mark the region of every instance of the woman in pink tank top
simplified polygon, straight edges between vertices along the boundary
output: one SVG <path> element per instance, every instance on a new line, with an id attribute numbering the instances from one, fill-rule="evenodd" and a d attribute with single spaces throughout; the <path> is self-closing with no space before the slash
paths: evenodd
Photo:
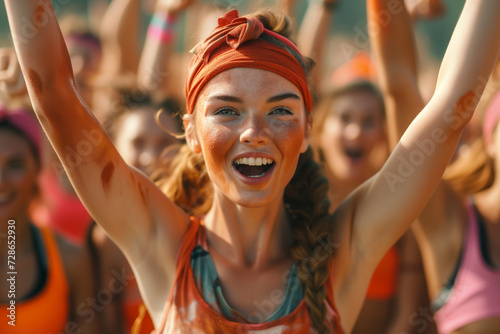
<path id="1" fill-rule="evenodd" d="M 430 306 L 415 311 L 416 316 L 409 319 L 420 333 L 434 320 L 439 333 L 500 333 L 500 213 L 500 180 L 494 176 L 499 172 L 498 155 L 500 148 L 498 122 L 500 115 L 500 95 L 496 95 L 484 115 L 482 136 L 473 142 L 467 150 L 462 146 L 461 152 L 468 152 L 458 157 L 445 173 L 445 181 L 441 183 L 413 226 L 422 254 L 430 296 L 433 301 Z M 379 67 L 383 73 L 381 87 L 384 95 L 392 101 L 390 108 L 403 112 L 388 112 L 393 129 L 389 129 L 394 142 L 402 136 L 411 120 L 425 107 L 418 89 L 411 21 L 402 19 L 403 14 L 394 15 L 382 34 L 373 35 L 371 40 Z M 386 0 L 368 0 L 370 17 L 375 17 L 381 8 L 392 1 Z M 487 88 L 478 109 L 484 109 L 497 88 L 493 85 Z M 420 147 L 422 153 L 433 154 L 433 143 L 422 139 Z M 497 85 L 500 79 L 500 66 L 497 62 L 491 82 Z M 481 79 L 474 86 L 484 88 L 485 81 Z M 405 41 L 410 47 L 399 48 L 401 41 Z M 474 196 L 472 201 L 464 200 L 465 196 Z M 458 120 L 447 118 L 454 122 Z"/>
<path id="2" fill-rule="evenodd" d="M 309 63 L 287 37 L 288 22 L 269 11 L 241 17 L 233 10 L 218 19 L 218 27 L 202 42 L 195 46 L 186 81 L 186 113 L 183 117 L 187 144 L 183 147 L 169 178 L 160 184 L 163 191 L 142 174 L 125 163 L 75 90 L 67 53 L 49 0 L 6 0 L 10 26 L 33 104 L 55 150 L 63 156 L 66 147 L 78 147 L 86 132 L 102 134 L 104 138 L 77 166 L 63 160 L 75 188 L 93 216 L 123 251 L 134 270 L 144 300 L 159 333 L 306 333 L 350 332 L 363 301 L 371 275 L 377 263 L 417 216 L 436 186 L 468 120 L 468 112 L 477 105 L 473 97 L 482 93 L 472 78 L 488 76 L 500 48 L 500 37 L 492 41 L 485 37 L 484 29 L 500 35 L 500 2 L 469 0 L 449 47 L 450 55 L 445 58 L 441 80 L 431 101 L 411 126 L 382 169 L 347 197 L 332 216 L 328 214 L 327 181 L 314 161 L 309 146 L 312 121 L 312 97 L 307 85 Z M 203 217 L 207 249 L 217 275 L 218 294 L 201 298 L 200 289 L 195 284 L 189 259 L 193 260 L 200 220 L 188 216 Z M 281 306 L 290 270 L 295 267 L 304 297 L 295 308 L 279 319 L 256 323 L 249 316 L 262 309 L 271 314 Z M 22 42 L 23 19 L 41 16 L 47 17 L 46 23 L 28 43 Z M 240 316 L 238 321 L 230 320 L 208 304 L 208 299 L 231 308 Z M 434 140 L 434 155 L 415 155 L 422 140 Z M 450 113 L 461 122 L 450 123 L 444 116 Z M 419 165 L 409 173 L 405 167 L 411 163 Z M 474 42 L 474 52 L 467 52 Z M 437 139 L 435 129 L 442 131 Z"/>

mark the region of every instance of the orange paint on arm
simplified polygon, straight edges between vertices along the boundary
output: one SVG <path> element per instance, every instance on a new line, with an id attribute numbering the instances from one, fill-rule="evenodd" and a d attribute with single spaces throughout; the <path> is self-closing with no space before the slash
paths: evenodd
<path id="1" fill-rule="evenodd" d="M 42 81 L 39 74 L 35 71 L 33 69 L 29 69 L 28 74 L 29 79 L 30 83 L 33 87 L 36 98 L 40 99 L 43 92 L 43 86 Z"/>
<path id="2" fill-rule="evenodd" d="M 457 115 L 461 116 L 462 120 L 463 119 L 467 117 L 471 117 L 475 109 L 475 107 L 478 101 L 478 99 L 472 90 L 470 90 L 461 97 L 458 101 L 454 109 Z"/>
<path id="3" fill-rule="evenodd" d="M 104 168 L 101 174 L 101 181 L 103 186 L 103 190 L 108 191 L 111 178 L 114 172 L 114 164 L 110 161 Z"/>
<path id="4" fill-rule="evenodd" d="M 138 184 L 139 191 L 143 202 L 144 206 L 147 207 L 147 202 L 146 197 L 142 188 L 141 182 L 140 184 L 138 181 L 137 185 Z"/>
<path id="5" fill-rule="evenodd" d="M 40 4 L 35 10 L 33 16 L 33 24 L 38 28 L 39 28 L 43 27 L 44 23 L 46 24 L 48 17 L 49 14 L 43 4 Z M 48 15 L 46 16 L 43 15 Z"/>

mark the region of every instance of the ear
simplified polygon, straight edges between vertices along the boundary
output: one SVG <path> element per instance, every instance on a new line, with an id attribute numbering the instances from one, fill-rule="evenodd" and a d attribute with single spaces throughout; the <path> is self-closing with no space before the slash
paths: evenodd
<path id="1" fill-rule="evenodd" d="M 186 138 L 186 142 L 190 149 L 195 153 L 201 153 L 201 147 L 199 139 L 196 130 L 194 122 L 194 118 L 192 114 L 187 114 L 183 116 L 183 124 L 185 131 Z"/>
<path id="2" fill-rule="evenodd" d="M 305 116 L 307 117 L 305 130 L 304 135 L 304 137 L 300 151 L 300 153 L 305 153 L 310 143 L 312 131 L 313 119 L 312 115 L 309 113 Z"/>

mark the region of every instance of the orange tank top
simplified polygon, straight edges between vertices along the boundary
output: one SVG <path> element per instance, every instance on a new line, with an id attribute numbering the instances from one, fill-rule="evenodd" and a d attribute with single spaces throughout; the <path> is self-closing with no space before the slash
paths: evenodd
<path id="1" fill-rule="evenodd" d="M 374 272 L 369 285 L 366 296 L 367 299 L 376 300 L 388 300 L 394 297 L 397 288 L 398 282 L 399 267 L 400 257 L 399 252 L 394 245 L 385 255 L 380 262 Z"/>
<path id="2" fill-rule="evenodd" d="M 168 298 L 164 312 L 158 328 L 152 333 L 159 334 L 184 333 L 237 334 L 242 333 L 274 333 L 278 334 L 305 333 L 311 333 L 312 323 L 304 300 L 289 314 L 279 319 L 263 323 L 239 323 L 228 320 L 208 305 L 199 292 L 194 278 L 191 263 L 191 253 L 197 243 L 200 226 L 200 220 L 192 218 L 187 232 L 180 247 L 177 259 L 175 282 Z M 325 287 L 327 291 L 326 302 L 327 310 L 326 323 L 332 334 L 344 334 L 340 324 L 340 318 L 336 309 L 333 296 L 333 277 L 331 273 Z"/>
<path id="3" fill-rule="evenodd" d="M 20 333 L 24 334 L 57 333 L 65 332 L 65 327 L 68 321 L 69 309 L 69 289 L 62 261 L 55 238 L 48 230 L 40 229 L 40 233 L 44 250 L 47 261 L 47 279 L 45 285 L 39 293 L 34 297 L 24 301 L 16 301 L 15 306 L 15 327 L 9 324 L 11 311 L 7 309 L 9 305 L 1 304 L 0 315 L 0 333 Z"/>

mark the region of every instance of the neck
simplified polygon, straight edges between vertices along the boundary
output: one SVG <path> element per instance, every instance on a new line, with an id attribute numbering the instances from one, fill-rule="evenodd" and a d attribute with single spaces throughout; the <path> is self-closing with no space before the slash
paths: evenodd
<path id="1" fill-rule="evenodd" d="M 289 256 L 289 250 L 291 246 L 291 230 L 283 202 L 282 196 L 264 207 L 254 208 L 248 208 L 237 205 L 232 202 L 223 195 L 214 195 L 214 202 L 211 209 L 205 217 L 204 221 L 207 231 L 207 237 L 209 248 L 217 252 L 235 264 L 247 267 L 258 268 L 269 266 L 274 262 Z"/>

